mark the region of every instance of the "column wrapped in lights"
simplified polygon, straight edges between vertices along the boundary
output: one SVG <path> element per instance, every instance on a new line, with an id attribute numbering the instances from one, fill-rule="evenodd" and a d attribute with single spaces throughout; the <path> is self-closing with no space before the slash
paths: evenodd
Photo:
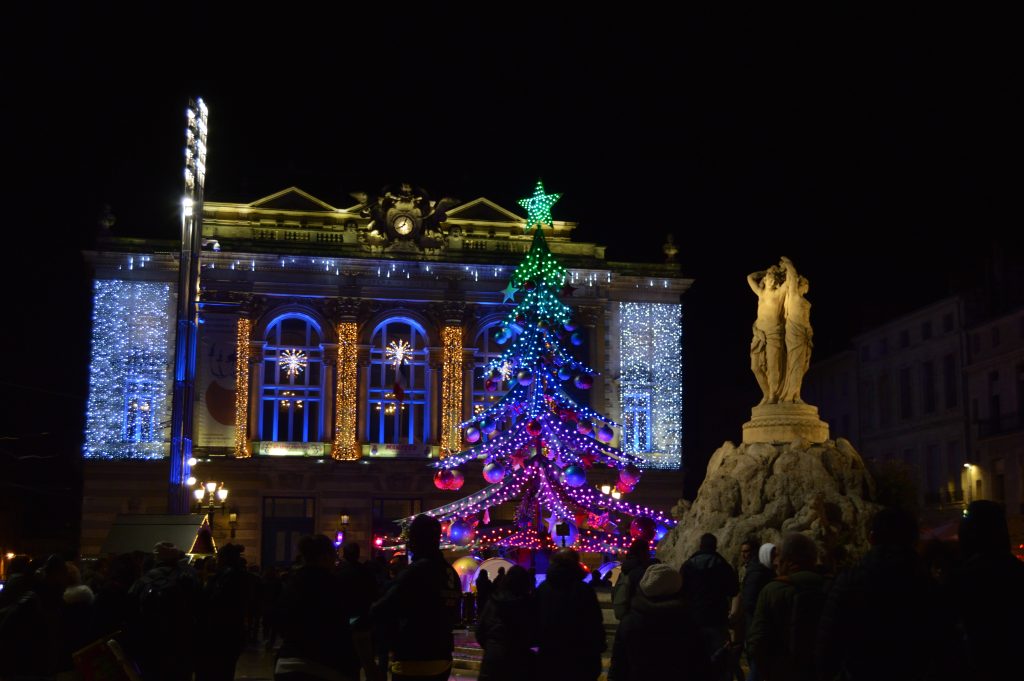
<path id="1" fill-rule="evenodd" d="M 246 318 L 240 318 L 237 323 L 236 346 L 236 364 L 235 429 L 235 458 L 250 458 L 252 454 L 248 436 L 249 388 L 249 368 L 252 322 Z"/>
<path id="2" fill-rule="evenodd" d="M 681 306 L 677 304 L 645 303 L 624 303 L 619 309 L 621 359 L 620 374 L 620 391 L 623 424 L 622 451 L 644 455 L 650 468 L 679 468 L 681 464 L 682 416 L 681 341 Z"/>
<path id="3" fill-rule="evenodd" d="M 162 282 L 134 282 L 118 280 L 95 280 L 94 285 L 92 343 L 84 452 L 86 458 L 120 459 L 125 458 L 160 458 L 166 455 L 165 424 L 169 421 L 171 380 L 169 369 L 171 363 L 172 297 L 170 284 Z"/>
<path id="4" fill-rule="evenodd" d="M 461 438 L 460 429 L 463 394 L 462 372 L 463 330 L 460 326 L 445 326 L 442 331 L 443 356 L 442 361 L 442 432 L 441 437 L 442 457 L 449 451 L 459 451 Z"/>
<path id="5" fill-rule="evenodd" d="M 335 435 L 330 456 L 337 460 L 357 460 L 361 458 L 361 452 L 356 438 L 357 424 L 357 365 L 358 339 L 356 322 L 341 322 L 338 326 L 337 382 L 335 394 Z"/>

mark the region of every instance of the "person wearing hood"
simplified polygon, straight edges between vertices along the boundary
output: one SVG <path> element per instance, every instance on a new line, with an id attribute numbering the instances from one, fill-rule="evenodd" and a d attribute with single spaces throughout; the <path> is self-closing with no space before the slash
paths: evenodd
<path id="1" fill-rule="evenodd" d="M 552 554 L 546 579 L 538 588 L 536 594 L 538 612 L 539 678 L 545 681 L 596 681 L 601 671 L 601 653 L 607 648 L 601 609 L 593 589 L 582 581 L 584 576 L 577 551 L 563 548 Z"/>
<path id="2" fill-rule="evenodd" d="M 480 681 L 516 681 L 532 678 L 536 673 L 535 655 L 531 649 L 535 642 L 532 635 L 535 629 L 536 615 L 533 600 L 530 593 L 529 574 L 523 567 L 516 565 L 509 569 L 498 590 L 489 597 L 481 613 L 476 630 L 476 637 L 484 652 L 479 677 Z"/>
<path id="3" fill-rule="evenodd" d="M 645 571 L 652 563 L 658 563 L 657 559 L 652 559 L 650 554 L 649 541 L 645 538 L 637 538 L 629 547 L 626 557 L 622 562 L 618 578 L 612 595 L 613 609 L 616 618 L 621 621 L 628 612 L 632 600 Z"/>
<path id="4" fill-rule="evenodd" d="M 653 679 L 680 681 L 704 681 L 710 678 L 711 668 L 696 627 L 688 616 L 681 595 L 683 579 L 679 571 L 666 564 L 657 563 L 649 566 L 644 572 L 630 608 L 618 627 L 614 642 L 609 677 L 609 681 L 645 681 Z"/>

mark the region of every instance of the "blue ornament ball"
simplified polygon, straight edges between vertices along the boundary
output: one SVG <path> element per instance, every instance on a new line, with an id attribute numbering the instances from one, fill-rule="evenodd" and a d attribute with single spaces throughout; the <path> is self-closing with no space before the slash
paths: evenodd
<path id="1" fill-rule="evenodd" d="M 472 443 L 479 441 L 481 434 L 480 430 L 475 427 L 471 426 L 465 429 L 465 438 L 467 442 Z"/>
<path id="2" fill-rule="evenodd" d="M 524 386 L 528 386 L 532 384 L 534 378 L 532 372 L 526 369 L 519 371 L 517 375 L 517 380 L 520 385 Z"/>
<path id="3" fill-rule="evenodd" d="M 483 471 L 483 475 L 486 481 L 491 484 L 495 484 L 501 482 L 504 477 L 506 471 L 503 465 L 495 461 L 484 466 Z"/>
<path id="4" fill-rule="evenodd" d="M 473 534 L 473 529 L 470 524 L 462 520 L 459 520 L 452 523 L 449 528 L 449 540 L 454 544 L 461 546 L 467 544 L 471 541 Z"/>
<path id="5" fill-rule="evenodd" d="M 607 443 L 611 441 L 614 436 L 614 432 L 608 425 L 604 425 L 598 429 L 597 434 L 597 439 L 603 443 Z"/>
<path id="6" fill-rule="evenodd" d="M 486 418 L 479 423 L 480 430 L 485 434 L 493 433 L 496 429 L 497 425 L 493 418 Z"/>
<path id="7" fill-rule="evenodd" d="M 580 373 L 582 374 L 577 374 L 574 380 L 574 383 L 577 388 L 586 390 L 591 388 L 593 384 L 593 378 L 588 374 L 584 374 Z"/>
<path id="8" fill-rule="evenodd" d="M 582 466 L 572 465 L 564 470 L 564 476 L 565 484 L 574 488 L 580 487 L 586 483 L 586 472 Z"/>
<path id="9" fill-rule="evenodd" d="M 572 371 L 566 366 L 562 366 L 558 371 L 558 375 L 559 379 L 564 381 L 569 380 L 572 376 Z"/>
<path id="10" fill-rule="evenodd" d="M 565 330 L 570 332 L 575 331 L 577 327 L 576 323 L 570 321 L 564 324 L 563 327 Z"/>
<path id="11" fill-rule="evenodd" d="M 570 338 L 572 345 L 577 346 L 581 346 L 584 340 L 583 335 L 579 332 L 574 332 Z"/>

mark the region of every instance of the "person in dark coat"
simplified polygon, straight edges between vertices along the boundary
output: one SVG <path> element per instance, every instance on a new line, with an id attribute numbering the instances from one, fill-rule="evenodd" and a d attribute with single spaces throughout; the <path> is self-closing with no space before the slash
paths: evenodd
<path id="1" fill-rule="evenodd" d="M 344 588 L 333 571 L 335 555 L 333 543 L 325 535 L 314 535 L 301 538 L 298 548 L 304 564 L 289 577 L 277 602 L 274 620 L 284 640 L 279 650 L 274 673 L 275 681 L 310 681 L 314 679 L 332 679 L 336 681 L 357 681 L 359 677 L 359 662 L 353 642 L 348 618 L 343 615 L 347 607 Z"/>
<path id="2" fill-rule="evenodd" d="M 633 541 L 628 550 L 625 558 L 622 562 L 618 578 L 612 595 L 613 609 L 616 618 L 621 621 L 628 612 L 633 598 L 637 592 L 638 586 L 648 566 L 659 561 L 650 556 L 649 540 L 642 538 Z"/>
<path id="3" fill-rule="evenodd" d="M 204 612 L 204 630 L 203 641 L 217 641 L 216 645 L 204 646 L 200 648 L 196 674 L 198 681 L 231 681 L 234 677 L 237 662 L 245 646 L 247 638 L 246 616 L 250 608 L 250 575 L 246 569 L 242 555 L 244 546 L 228 543 L 219 549 L 217 555 L 218 570 L 207 582 L 203 590 Z"/>
<path id="4" fill-rule="evenodd" d="M 601 672 L 601 653 L 607 648 L 601 610 L 596 595 L 590 586 L 582 582 L 584 575 L 577 552 L 571 549 L 561 549 L 552 554 L 546 579 L 536 590 L 538 612 L 539 678 L 543 681 L 594 681 Z"/>
<path id="5" fill-rule="evenodd" d="M 368 617 L 371 628 L 382 626 L 389 629 L 394 637 L 392 641 L 393 659 L 391 668 L 393 681 L 444 681 L 450 677 L 454 648 L 453 627 L 460 620 L 461 584 L 459 576 L 444 558 L 440 550 L 441 527 L 438 519 L 420 514 L 409 525 L 407 547 L 413 559 L 385 595 L 372 605 Z M 373 655 L 366 651 L 367 658 Z"/>
<path id="6" fill-rule="evenodd" d="M 494 583 L 490 580 L 487 570 L 480 570 L 475 582 L 476 588 L 476 596 L 478 619 L 482 618 L 482 614 L 490 597 L 495 590 Z"/>
<path id="7" fill-rule="evenodd" d="M 1011 554 L 1007 521 L 1004 508 L 992 501 L 975 501 L 969 505 L 960 525 L 959 535 L 963 566 L 952 575 L 950 586 L 966 645 L 968 679 L 1004 679 L 1019 676 L 1020 645 L 1024 638 L 1024 564 Z"/>
<path id="8" fill-rule="evenodd" d="M 739 592 L 738 578 L 735 571 L 725 558 L 717 552 L 717 539 L 713 534 L 707 533 L 700 537 L 699 550 L 682 565 L 683 594 L 689 614 L 700 631 L 707 655 L 713 657 L 729 644 L 728 617 L 731 598 Z M 722 678 L 729 678 L 725 672 Z"/>
<path id="9" fill-rule="evenodd" d="M 536 657 L 531 648 L 535 643 L 533 635 L 536 624 L 536 614 L 529 583 L 530 577 L 525 568 L 517 565 L 509 569 L 499 589 L 489 598 L 480 616 L 476 631 L 476 637 L 484 652 L 479 677 L 480 681 L 519 681 L 532 678 L 536 673 Z"/>
<path id="10" fill-rule="evenodd" d="M 750 631 L 756 609 L 758 597 L 762 589 L 776 577 L 773 566 L 776 550 L 775 544 L 765 543 L 755 550 L 746 565 L 740 595 L 739 593 L 745 633 Z M 749 669 L 745 681 L 760 681 L 761 677 L 758 671 L 756 662 L 752 657 L 749 661 Z"/>
<path id="11" fill-rule="evenodd" d="M 779 577 L 765 586 L 761 591 L 746 643 L 749 657 L 756 663 L 758 670 L 767 681 L 814 681 L 816 677 L 814 651 L 818 623 L 824 602 L 825 578 L 814 570 L 817 559 L 817 548 L 813 541 L 805 535 L 796 532 L 785 535 L 779 551 Z"/>
<path id="12" fill-rule="evenodd" d="M 850 681 L 877 681 L 946 678 L 956 663 L 951 657 L 957 649 L 948 612 L 915 549 L 918 533 L 916 519 L 908 512 L 893 507 L 878 512 L 871 521 L 869 536 L 872 547 L 860 563 L 834 580 L 825 603 L 818 629 L 816 657 L 819 677 L 830 679 L 840 674 Z"/>
<path id="13" fill-rule="evenodd" d="M 649 566 L 644 572 L 630 609 L 618 626 L 614 642 L 609 677 L 610 681 L 648 681 L 656 679 L 678 681 L 707 681 L 711 674 L 710 665 L 696 627 L 688 616 L 681 596 L 682 578 L 680 572 L 665 564 L 657 563 Z"/>
<path id="14" fill-rule="evenodd" d="M 350 541 L 344 544 L 342 548 L 343 560 L 338 564 L 337 572 L 346 593 L 350 617 L 363 616 L 369 611 L 369 607 L 377 599 L 377 581 L 367 565 L 360 562 L 360 548 L 358 542 Z"/>

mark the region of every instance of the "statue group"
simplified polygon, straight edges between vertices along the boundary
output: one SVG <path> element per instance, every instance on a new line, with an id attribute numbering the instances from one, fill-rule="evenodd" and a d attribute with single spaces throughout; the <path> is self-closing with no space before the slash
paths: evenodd
<path id="1" fill-rule="evenodd" d="M 807 279 L 799 275 L 790 259 L 782 257 L 780 263 L 765 270 L 748 275 L 747 282 L 758 297 L 757 316 L 753 326 L 753 337 L 750 350 L 752 370 L 764 395 L 760 405 L 786 403 L 804 404 L 800 396 L 801 383 L 809 365 L 812 346 L 812 329 L 810 323 L 810 302 L 804 297 L 810 287 Z"/>

